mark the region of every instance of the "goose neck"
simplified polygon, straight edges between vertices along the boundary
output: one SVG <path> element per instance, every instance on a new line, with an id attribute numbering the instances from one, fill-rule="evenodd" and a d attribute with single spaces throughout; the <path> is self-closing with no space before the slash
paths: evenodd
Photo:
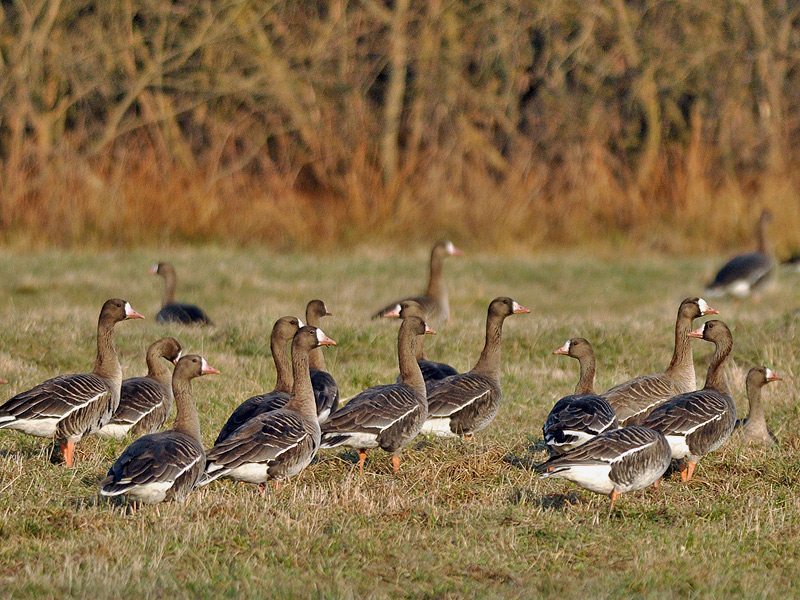
<path id="1" fill-rule="evenodd" d="M 707 373 L 705 388 L 712 388 L 726 395 L 730 395 L 723 375 L 722 366 L 732 350 L 732 340 L 727 339 L 716 342 L 715 349 Z"/>
<path id="2" fill-rule="evenodd" d="M 292 349 L 292 366 L 294 379 L 293 392 L 289 402 L 285 405 L 285 409 L 294 411 L 313 421 L 317 420 L 316 404 L 310 377 L 309 362 L 309 349 L 294 343 Z"/>
<path id="3" fill-rule="evenodd" d="M 487 319 L 486 326 L 485 344 L 479 359 L 472 371 L 486 376 L 497 381 L 500 379 L 501 363 L 501 347 L 502 327 L 506 316 L 490 314 Z"/>
<path id="4" fill-rule="evenodd" d="M 173 377 L 172 385 L 174 401 L 177 408 L 177 413 L 173 428 L 174 431 L 186 434 L 202 444 L 199 416 L 193 399 L 192 392 L 191 383 L 189 379 L 181 377 Z"/>
<path id="5" fill-rule="evenodd" d="M 102 316 L 98 323 L 97 334 L 97 352 L 94 373 L 103 378 L 114 383 L 117 388 L 121 385 L 122 377 L 122 371 L 114 345 L 114 330 L 115 322 L 110 319 L 103 319 Z"/>
<path id="6" fill-rule="evenodd" d="M 579 358 L 580 372 L 579 380 L 575 389 L 575 394 L 595 394 L 594 385 L 594 381 L 596 365 L 594 355 L 586 355 Z"/>
<path id="7" fill-rule="evenodd" d="M 410 328 L 401 326 L 398 338 L 398 351 L 399 369 L 402 383 L 411 387 L 419 394 L 424 397 L 426 388 L 424 380 L 416 356 L 416 347 L 422 341 L 417 338 L 423 337 L 416 334 Z"/>
<path id="8" fill-rule="evenodd" d="M 288 352 L 288 345 L 285 340 L 279 339 L 279 336 L 272 335 L 270 341 L 270 346 L 276 370 L 276 380 L 275 391 L 287 393 L 291 393 L 293 388 L 293 381 L 292 368 Z"/>

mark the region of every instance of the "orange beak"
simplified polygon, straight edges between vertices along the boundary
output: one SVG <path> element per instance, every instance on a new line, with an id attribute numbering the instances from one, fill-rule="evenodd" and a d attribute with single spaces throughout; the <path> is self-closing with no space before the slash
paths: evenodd
<path id="1" fill-rule="evenodd" d="M 384 315 L 381 316 L 388 318 L 399 318 L 400 316 L 401 308 L 399 304 L 397 304 L 390 310 L 382 314 Z"/>
<path id="2" fill-rule="evenodd" d="M 568 355 L 570 344 L 569 340 L 566 343 L 552 353 L 555 355 Z"/>
<path id="3" fill-rule="evenodd" d="M 436 334 L 436 331 L 435 331 L 428 326 L 426 322 L 425 327 L 425 334 Z"/>
<path id="4" fill-rule="evenodd" d="M 702 339 L 705 325 L 702 325 L 702 326 L 695 330 L 689 332 L 687 335 L 689 337 Z"/>

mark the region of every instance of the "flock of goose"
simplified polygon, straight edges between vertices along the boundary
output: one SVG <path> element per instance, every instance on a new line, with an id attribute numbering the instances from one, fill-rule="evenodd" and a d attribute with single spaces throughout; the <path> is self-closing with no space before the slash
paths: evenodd
<path id="1" fill-rule="evenodd" d="M 59 441 L 67 467 L 72 466 L 75 444 L 88 435 L 136 438 L 115 461 L 100 484 L 102 496 L 124 496 L 133 503 L 184 499 L 192 490 L 223 477 L 259 485 L 294 476 L 308 466 L 320 449 L 348 446 L 359 452 L 359 470 L 363 470 L 367 449 L 380 448 L 391 454 L 393 470 L 400 469 L 400 450 L 421 433 L 469 439 L 490 425 L 501 405 L 500 351 L 503 323 L 511 315 L 531 312 L 509 297 L 498 297 L 489 304 L 484 349 L 471 371 L 460 373 L 447 364 L 428 361 L 424 352 L 424 335 L 435 333 L 425 321 L 449 318 L 449 304 L 442 274 L 444 258 L 461 253 L 450 241 L 437 242 L 431 253 L 429 285 L 424 294 L 390 303 L 373 316 L 400 319 L 397 347 L 400 374 L 396 382 L 365 389 L 340 407 L 337 383 L 326 370 L 322 346 L 337 344 L 318 327 L 321 319 L 330 314 L 322 300 L 312 300 L 306 308 L 306 323 L 291 315 L 276 320 L 269 340 L 277 375 L 273 391 L 246 399 L 225 422 L 212 448 L 203 448 L 198 414 L 192 398 L 191 379 L 220 372 L 197 354 L 182 355 L 181 343 L 169 336 L 156 341 L 146 350 L 147 376 L 124 380 L 113 342 L 115 324 L 143 317 L 124 300 L 112 298 L 104 303 L 98 321 L 96 363 L 91 373 L 60 375 L 18 394 L 0 406 L 0 427 Z M 700 458 L 720 447 L 731 435 L 737 423 L 735 406 L 721 373 L 733 344 L 730 330 L 722 321 L 712 320 L 693 330 L 694 319 L 719 313 L 700 298 L 686 298 L 678 309 L 673 357 L 665 372 L 633 378 L 600 394 L 594 391 L 595 358 L 589 341 L 574 337 L 554 352 L 577 359 L 581 373 L 574 393 L 557 401 L 542 427 L 551 458 L 535 468 L 544 477 L 566 478 L 591 491 L 611 496 L 611 507 L 619 494 L 657 484 L 673 460 L 677 460 L 683 480 L 689 481 Z M 756 289 L 768 278 L 771 258 L 763 243 L 759 252 L 729 261 L 710 288 L 741 296 L 745 287 Z M 175 302 L 176 271 L 167 263 L 159 263 L 150 271 L 165 279 L 165 295 L 156 321 L 209 325 L 211 320 L 199 307 Z M 767 367 L 755 367 L 746 378 L 751 417 L 742 424 L 742 435 L 752 441 L 771 442 L 760 403 L 760 387 L 781 378 Z M 699 338 L 716 346 L 703 389 L 696 391 L 690 338 Z M 174 402 L 177 414 L 173 427 L 161 432 Z M 769 218 L 766 212 L 759 224 L 760 237 Z M 175 363 L 172 374 L 164 361 Z"/>

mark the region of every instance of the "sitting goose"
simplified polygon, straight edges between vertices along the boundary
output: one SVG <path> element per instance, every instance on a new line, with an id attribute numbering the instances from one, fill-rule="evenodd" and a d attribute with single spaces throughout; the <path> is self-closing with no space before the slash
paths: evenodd
<path id="1" fill-rule="evenodd" d="M 363 474 L 363 466 L 366 459 L 366 449 L 378 447 L 393 454 L 392 461 L 394 472 L 398 472 L 400 463 L 399 456 L 400 450 L 418 434 L 427 415 L 426 390 L 420 369 L 415 359 L 415 344 L 419 343 L 418 337 L 435 333 L 419 317 L 407 317 L 400 326 L 398 337 L 398 352 L 401 383 L 375 386 L 361 392 L 335 413 L 322 427 L 322 448 L 329 448 L 341 445 L 357 448 L 359 452 L 359 472 Z"/>
<path id="2" fill-rule="evenodd" d="M 316 327 L 304 326 L 297 331 L 292 342 L 292 361 L 294 377 L 294 390 L 289 401 L 280 409 L 258 415 L 244 424 L 228 437 L 215 445 L 207 454 L 206 475 L 199 485 L 204 485 L 220 477 L 226 477 L 262 486 L 267 480 L 289 478 L 300 472 L 311 462 L 319 447 L 321 434 L 309 371 L 309 352 L 320 345 L 332 345 L 336 343 Z"/>
<path id="3" fill-rule="evenodd" d="M 751 253 L 738 255 L 731 259 L 719 270 L 714 279 L 706 288 L 706 293 L 710 296 L 718 296 L 729 294 L 740 299 L 748 296 L 752 293 L 762 291 L 773 278 L 775 271 L 775 262 L 767 236 L 767 226 L 773 219 L 772 213 L 766 209 L 762 211 L 757 225 L 756 234 L 758 242 L 758 251 Z"/>
<path id="4" fill-rule="evenodd" d="M 670 465 L 671 459 L 670 445 L 664 435 L 656 431 L 638 425 L 608 431 L 565 453 L 553 457 L 534 469 L 545 477 L 565 478 L 590 491 L 611 496 L 611 509 L 620 494 L 641 489 L 657 482 Z"/>
<path id="5" fill-rule="evenodd" d="M 298 317 L 286 316 L 276 320 L 271 333 L 270 340 L 271 351 L 276 369 L 277 377 L 275 388 L 270 392 L 254 396 L 247 399 L 236 408 L 224 425 L 215 441 L 215 446 L 228 437 L 239 427 L 259 414 L 282 408 L 290 399 L 293 387 L 292 369 L 287 349 L 288 342 L 293 339 L 296 333 L 304 325 Z"/>
<path id="6" fill-rule="evenodd" d="M 419 365 L 426 384 L 426 389 L 429 390 L 434 383 L 452 375 L 457 375 L 458 371 L 451 366 L 444 363 L 431 361 L 426 360 L 424 349 L 424 337 L 416 344 L 416 358 Z M 415 316 L 424 319 L 424 311 L 419 303 L 414 300 L 406 300 L 396 305 L 394 309 L 384 314 L 384 317 L 405 319 L 409 316 Z M 398 384 L 400 381 L 400 376 L 398 376 Z"/>
<path id="7" fill-rule="evenodd" d="M 156 321 L 160 323 L 167 323 L 171 322 L 189 324 L 212 325 L 211 321 L 207 315 L 202 309 L 195 305 L 177 302 L 175 300 L 175 291 L 177 280 L 174 267 L 168 262 L 159 262 L 149 270 L 150 274 L 163 276 L 165 283 L 165 289 L 162 301 L 162 307 L 156 315 Z"/>
<path id="8" fill-rule="evenodd" d="M 665 435 L 670 445 L 673 459 L 678 459 L 682 480 L 689 481 L 700 458 L 720 447 L 730 436 L 736 420 L 736 410 L 734 402 L 730 396 L 722 372 L 722 366 L 732 349 L 733 342 L 730 330 L 724 322 L 712 319 L 696 330 L 689 333 L 690 337 L 702 338 L 715 344 L 715 351 L 708 369 L 704 389 L 676 396 L 656 407 L 643 422 L 643 426 L 659 431 Z M 688 458 L 688 465 L 683 461 Z"/>
<path id="9" fill-rule="evenodd" d="M 485 344 L 479 359 L 471 371 L 446 378 L 433 385 L 428 396 L 428 417 L 421 431 L 447 437 L 463 436 L 468 439 L 476 432 L 485 428 L 497 414 L 501 400 L 500 378 L 501 374 L 500 355 L 501 334 L 504 321 L 509 315 L 527 313 L 531 311 L 508 297 L 497 297 L 490 303 L 487 316 Z"/>
<path id="10" fill-rule="evenodd" d="M 42 437 L 54 437 L 59 441 L 67 467 L 72 467 L 75 444 L 85 436 L 96 432 L 108 422 L 119 405 L 122 371 L 113 343 L 114 325 L 119 322 L 130 319 L 141 319 L 145 317 L 135 311 L 127 301 L 120 299 L 110 299 L 104 303 L 99 316 L 97 331 L 97 354 L 94 368 L 91 373 L 62 375 L 48 380 L 29 390 L 17 394 L 0 407 L 0 428 L 15 429 L 31 435 Z"/>
<path id="11" fill-rule="evenodd" d="M 332 413 L 337 410 L 339 402 L 339 389 L 334 379 L 326 370 L 324 355 L 321 346 L 310 351 L 309 360 L 312 386 L 314 392 L 318 416 L 320 424 L 324 423 Z M 323 301 L 316 299 L 309 302 L 306 309 L 306 321 L 308 325 L 319 327 L 319 322 L 323 317 L 331 315 Z"/>
<path id="12" fill-rule="evenodd" d="M 442 268 L 444 259 L 449 256 L 461 255 L 463 253 L 447 240 L 441 240 L 434 246 L 431 253 L 429 279 L 427 288 L 423 295 L 406 298 L 392 302 L 374 314 L 373 318 L 383 317 L 387 311 L 391 311 L 398 304 L 404 300 L 409 299 L 415 300 L 422 306 L 426 319 L 439 319 L 447 321 L 450 317 L 450 310 L 447 290 L 442 275 Z"/>
<path id="13" fill-rule="evenodd" d="M 761 388 L 770 382 L 783 380 L 774 371 L 764 366 L 750 368 L 746 380 L 746 385 L 749 408 L 748 417 L 736 422 L 736 428 L 741 427 L 740 434 L 742 441 L 749 443 L 762 443 L 770 445 L 776 444 L 777 440 L 766 424 L 763 406 L 761 402 Z"/>
<path id="14" fill-rule="evenodd" d="M 643 420 L 654 407 L 678 394 L 689 392 L 697 389 L 690 341 L 687 336 L 692 329 L 693 320 L 701 316 L 720 313 L 711 307 L 701 298 L 686 298 L 679 306 L 675 328 L 675 342 L 672 360 L 664 373 L 636 377 L 616 386 L 601 394 L 615 410 L 620 427 L 641 424 Z"/>
<path id="15" fill-rule="evenodd" d="M 167 500 L 183 501 L 196 486 L 204 471 L 206 459 L 201 437 L 199 418 L 192 396 L 191 380 L 199 376 L 220 373 L 217 369 L 209 366 L 204 358 L 198 355 L 186 355 L 177 362 L 172 379 L 172 387 L 177 409 L 176 420 L 171 430 L 144 435 L 133 442 L 114 463 L 108 472 L 107 477 L 100 482 L 101 495 L 109 497 L 125 495 L 130 502 L 157 503 Z"/>
<path id="16" fill-rule="evenodd" d="M 577 447 L 603 432 L 617 428 L 616 413 L 609 403 L 603 398 L 595 394 L 593 385 L 595 370 L 595 357 L 590 343 L 585 338 L 572 338 L 553 353 L 569 356 L 578 359 L 580 367 L 580 377 L 574 394 L 563 397 L 554 406 L 550 412 L 543 427 L 543 435 L 551 455 L 558 455 Z"/>
<path id="17" fill-rule="evenodd" d="M 173 402 L 172 381 L 172 372 L 161 362 L 162 357 L 176 365 L 181 355 L 181 345 L 174 337 L 164 337 L 151 344 L 146 353 L 146 363 L 149 371 L 146 376 L 126 379 L 122 382 L 119 406 L 109 422 L 98 431 L 99 435 L 120 439 L 131 433 L 136 437 L 159 431 L 166 421 L 171 411 Z"/>

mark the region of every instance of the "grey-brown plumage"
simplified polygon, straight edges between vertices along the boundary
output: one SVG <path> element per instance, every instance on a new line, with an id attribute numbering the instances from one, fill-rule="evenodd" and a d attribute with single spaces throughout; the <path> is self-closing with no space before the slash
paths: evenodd
<path id="1" fill-rule="evenodd" d="M 271 352 L 276 369 L 276 383 L 274 389 L 270 392 L 253 396 L 247 399 L 236 408 L 223 426 L 215 441 L 215 445 L 228 437 L 246 422 L 260 414 L 282 408 L 290 399 L 293 387 L 293 381 L 292 368 L 287 348 L 288 343 L 303 325 L 302 321 L 298 318 L 293 316 L 283 316 L 276 321 L 271 332 L 270 341 Z"/>
<path id="2" fill-rule="evenodd" d="M 113 343 L 114 324 L 127 319 L 144 318 L 132 309 L 127 301 L 119 299 L 110 299 L 104 303 L 100 313 L 97 331 L 97 355 L 94 369 L 92 373 L 63 375 L 48 380 L 9 399 L 0 409 L 0 428 L 14 429 L 40 437 L 53 437 L 60 442 L 67 466 L 71 466 L 74 446 L 83 437 L 96 432 L 107 423 L 119 405 L 122 371 Z"/>
<path id="3" fill-rule="evenodd" d="M 446 286 L 442 276 L 442 268 L 444 259 L 450 256 L 462 254 L 449 240 L 441 240 L 434 245 L 431 253 L 429 278 L 428 285 L 425 292 L 418 296 L 408 297 L 392 302 L 373 314 L 373 318 L 383 317 L 387 311 L 391 311 L 395 306 L 404 300 L 411 299 L 416 301 L 423 307 L 425 319 L 435 319 L 448 320 L 450 316 L 449 300 Z"/>
<path id="4" fill-rule="evenodd" d="M 675 343 L 672 359 L 665 372 L 656 374 L 636 377 L 612 388 L 601 394 L 613 407 L 617 415 L 618 422 L 621 427 L 640 424 L 654 407 L 678 394 L 696 390 L 696 383 L 691 345 L 687 335 L 691 330 L 694 319 L 710 314 L 718 314 L 719 311 L 712 308 L 701 298 L 687 298 L 680 305 L 675 327 Z"/>
<path id="5" fill-rule="evenodd" d="M 552 455 L 562 454 L 584 443 L 601 433 L 618 428 L 615 410 L 604 398 L 595 394 L 593 385 L 595 370 L 595 357 L 590 343 L 585 338 L 572 338 L 553 353 L 566 355 L 578 359 L 580 367 L 580 376 L 574 394 L 566 396 L 557 401 L 547 418 L 543 427 L 544 439 Z"/>
<path id="6" fill-rule="evenodd" d="M 749 408 L 748 417 L 736 422 L 736 427 L 740 429 L 740 439 L 747 443 L 774 445 L 778 442 L 774 435 L 767 425 L 761 396 L 763 386 L 773 381 L 780 381 L 781 377 L 765 366 L 758 366 L 750 369 L 746 379 L 746 386 Z"/>
<path id="7" fill-rule="evenodd" d="M 428 395 L 428 416 L 422 430 L 426 433 L 431 433 L 443 436 L 469 436 L 485 428 L 497 414 L 501 400 L 501 379 L 500 350 L 503 322 L 509 315 L 531 312 L 510 298 L 498 297 L 490 303 L 487 316 L 485 345 L 478 361 L 471 371 L 445 378 L 432 386 Z"/>
<path id="8" fill-rule="evenodd" d="M 177 408 L 176 422 L 171 430 L 142 436 L 132 443 L 113 464 L 106 477 L 100 483 L 101 495 L 110 497 L 125 495 L 129 501 L 151 503 L 174 500 L 183 501 L 197 484 L 205 468 L 205 453 L 200 432 L 199 418 L 192 396 L 190 380 L 201 375 L 220 373 L 217 369 L 209 366 L 203 357 L 196 355 L 186 355 L 178 361 L 172 379 L 173 392 Z"/>
<path id="9" fill-rule="evenodd" d="M 400 325 L 398 337 L 398 353 L 401 383 L 376 386 L 363 391 L 354 397 L 322 426 L 322 448 L 344 445 L 356 448 L 360 451 L 359 467 L 362 471 L 366 455 L 364 449 L 378 447 L 393 454 L 393 465 L 396 472 L 399 468 L 399 451 L 418 434 L 427 414 L 425 383 L 415 357 L 415 346 L 417 338 L 427 333 L 433 333 L 419 317 L 408 317 Z"/>
<path id="10" fill-rule="evenodd" d="M 271 479 L 284 479 L 297 474 L 309 464 L 318 450 L 321 436 L 309 371 L 309 351 L 320 345 L 331 345 L 336 343 L 316 327 L 304 326 L 295 334 L 292 344 L 292 360 L 294 375 L 294 391 L 289 401 L 283 408 L 254 417 L 212 448 L 207 455 L 206 475 L 200 484 L 208 484 L 221 476 L 256 484 L 262 484 Z"/>
<path id="11" fill-rule="evenodd" d="M 721 368 L 731 351 L 733 343 L 729 328 L 721 321 L 714 320 L 706 322 L 699 330 L 690 332 L 690 337 L 697 337 L 715 343 L 715 350 L 708 371 L 705 385 L 703 389 L 676 396 L 656 407 L 644 421 L 642 425 L 659 431 L 665 435 L 670 445 L 673 458 L 679 460 L 682 478 L 687 481 L 691 479 L 696 464 L 701 457 L 719 448 L 732 433 L 736 419 L 736 408 L 724 380 Z"/>
<path id="12" fill-rule="evenodd" d="M 174 267 L 170 263 L 160 262 L 148 271 L 163 277 L 165 282 L 165 288 L 162 300 L 162 306 L 156 316 L 156 321 L 160 323 L 167 323 L 171 322 L 187 324 L 212 325 L 210 318 L 199 306 L 175 301 L 175 291 L 177 284 L 177 279 Z"/>
<path id="13" fill-rule="evenodd" d="M 318 347 L 311 351 L 309 358 L 311 381 L 314 392 L 319 422 L 324 423 L 338 408 L 340 396 L 338 386 L 331 374 L 327 372 L 322 348 Z M 314 299 L 308 303 L 306 310 L 306 320 L 308 325 L 318 327 L 321 319 L 331 314 L 322 300 Z"/>
<path id="14" fill-rule="evenodd" d="M 172 374 L 163 361 L 166 360 L 176 364 L 181 355 L 181 345 L 175 338 L 165 337 L 154 342 L 149 347 L 146 354 L 146 362 L 149 372 L 143 377 L 128 378 L 122 382 L 119 406 L 110 420 L 98 433 L 102 435 L 119 439 L 130 433 L 135 437 L 155 432 L 161 429 L 168 417 L 173 405 Z"/>

